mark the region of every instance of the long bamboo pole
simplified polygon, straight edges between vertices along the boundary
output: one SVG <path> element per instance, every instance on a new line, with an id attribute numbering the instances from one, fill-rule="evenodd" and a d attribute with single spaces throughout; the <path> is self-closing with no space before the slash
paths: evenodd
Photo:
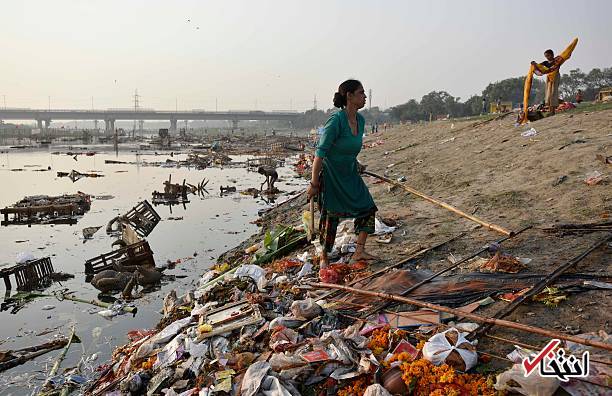
<path id="1" fill-rule="evenodd" d="M 599 348 L 612 352 L 612 345 L 600 342 L 560 333 L 532 326 L 500 319 L 489 318 L 455 309 L 443 306 L 396 295 L 387 293 L 375 292 L 334 284 L 315 282 L 310 282 L 309 285 L 313 287 L 342 290 L 347 292 L 396 301 L 434 310 L 434 311 L 445 312 L 480 322 L 518 330 L 557 339 L 561 339 Z"/>
<path id="2" fill-rule="evenodd" d="M 379 179 L 401 188 L 410 193 L 453 212 L 459 215 L 494 231 L 511 237 L 514 233 L 502 227 L 485 221 L 479 218 L 464 212 L 444 202 L 422 193 L 411 187 L 388 178 L 365 170 L 363 173 Z"/>

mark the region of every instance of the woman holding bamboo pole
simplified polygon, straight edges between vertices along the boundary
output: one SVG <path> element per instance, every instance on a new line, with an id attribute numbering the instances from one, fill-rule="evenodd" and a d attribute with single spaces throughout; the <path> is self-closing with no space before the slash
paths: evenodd
<path id="1" fill-rule="evenodd" d="M 365 251 L 365 244 L 368 234 L 374 232 L 376 206 L 368 189 L 360 175 L 364 168 L 356 159 L 361 149 L 365 124 L 365 119 L 357 111 L 365 106 L 366 96 L 362 84 L 356 80 L 347 80 L 340 85 L 333 99 L 334 106 L 341 109 L 329 118 L 324 128 L 324 132 L 320 138 L 315 154 L 310 185 L 307 193 L 309 198 L 317 197 L 320 212 L 319 235 L 321 246 L 320 267 L 325 268 L 328 264 L 328 254 L 333 248 L 338 224 L 342 218 L 354 218 L 355 232 L 358 236 L 356 250 L 352 257 L 353 261 L 378 259 Z"/>

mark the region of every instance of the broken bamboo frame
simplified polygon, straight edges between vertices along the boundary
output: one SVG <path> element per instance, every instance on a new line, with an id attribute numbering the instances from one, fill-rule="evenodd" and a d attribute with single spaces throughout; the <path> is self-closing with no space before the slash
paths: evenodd
<path id="1" fill-rule="evenodd" d="M 363 290 L 341 285 L 317 282 L 311 282 L 307 285 L 320 288 L 342 290 L 350 293 L 396 301 L 434 310 L 440 312 L 445 312 L 483 323 L 491 324 L 544 336 L 546 337 L 565 340 L 606 350 L 612 352 L 612 344 L 608 344 L 552 331 L 541 328 L 500 319 L 490 318 L 435 304 L 425 302 L 392 294 Z"/>
<path id="2" fill-rule="evenodd" d="M 518 235 L 532 227 L 533 226 L 529 225 L 524 227 L 510 236 L 503 237 L 492 243 L 487 245 L 476 252 L 462 259 L 448 267 L 437 272 L 417 283 L 413 285 L 406 290 L 401 293 L 400 296 L 405 296 L 424 284 L 427 283 L 440 275 L 445 273 L 457 267 L 463 263 L 471 259 L 488 250 L 491 245 L 495 244 L 499 244 L 514 236 Z M 372 314 L 378 310 L 384 309 L 391 305 L 389 301 L 383 303 L 379 306 L 373 308 L 369 310 L 361 316 L 368 316 Z"/>
<path id="3" fill-rule="evenodd" d="M 494 315 L 495 318 L 502 318 L 508 315 L 526 300 L 540 293 L 545 288 L 552 283 L 568 269 L 574 266 L 592 252 L 612 239 L 612 232 L 582 253 L 561 265 L 533 286 L 525 293 Z M 491 329 L 494 324 L 485 324 L 487 325 L 482 325 L 467 336 L 472 339 L 478 337 Z"/>
<path id="4" fill-rule="evenodd" d="M 347 284 L 351 286 L 360 282 L 366 280 L 397 267 L 401 266 L 427 253 L 447 244 L 456 240 L 466 235 L 468 232 L 463 232 L 435 245 L 431 246 L 427 248 L 421 249 L 409 255 L 409 257 L 405 258 L 398 262 L 385 267 L 368 275 L 355 279 Z M 316 298 L 315 301 L 319 301 L 333 295 L 339 292 L 335 290 Z"/>
<path id="5" fill-rule="evenodd" d="M 463 217 L 499 233 L 509 236 L 512 236 L 514 233 L 502 227 L 485 221 L 479 218 L 464 212 L 444 202 L 420 192 L 413 188 L 383 176 L 365 170 L 363 173 L 379 179 L 391 184 L 399 187 L 410 193 L 426 200 L 430 202 L 453 212 Z"/>

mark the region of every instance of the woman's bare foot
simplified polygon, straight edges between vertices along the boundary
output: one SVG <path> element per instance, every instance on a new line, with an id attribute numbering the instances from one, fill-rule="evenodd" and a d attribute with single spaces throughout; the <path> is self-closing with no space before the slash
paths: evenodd
<path id="1" fill-rule="evenodd" d="M 357 251 L 352 255 L 351 260 L 352 261 L 371 261 L 380 260 L 380 258 L 376 256 L 372 255 L 368 253 L 363 250 L 359 251 Z"/>

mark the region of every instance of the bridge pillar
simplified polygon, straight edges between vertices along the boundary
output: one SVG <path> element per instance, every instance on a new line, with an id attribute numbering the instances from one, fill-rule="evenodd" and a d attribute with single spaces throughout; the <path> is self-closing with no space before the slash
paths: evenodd
<path id="1" fill-rule="evenodd" d="M 170 133 L 176 133 L 177 131 L 177 120 L 175 119 L 170 119 Z"/>
<path id="2" fill-rule="evenodd" d="M 139 132 L 141 132 L 142 133 L 144 129 L 144 120 L 139 120 L 138 125 L 139 123 Z"/>
<path id="3" fill-rule="evenodd" d="M 238 122 L 240 121 L 236 120 L 232 120 L 232 132 L 234 132 L 234 130 L 238 129 Z"/>
<path id="4" fill-rule="evenodd" d="M 97 131 L 98 129 L 98 120 L 94 120 L 94 130 Z"/>
<path id="5" fill-rule="evenodd" d="M 105 132 L 106 134 L 110 134 L 114 133 L 115 127 L 115 120 L 113 119 L 106 119 L 105 122 Z"/>
<path id="6" fill-rule="evenodd" d="M 51 123 L 51 120 L 49 119 L 45 120 L 44 121 L 44 127 L 45 131 L 48 131 L 49 127 Z"/>
<path id="7" fill-rule="evenodd" d="M 42 131 L 43 127 L 43 120 L 41 119 L 37 119 L 37 128 Z"/>

